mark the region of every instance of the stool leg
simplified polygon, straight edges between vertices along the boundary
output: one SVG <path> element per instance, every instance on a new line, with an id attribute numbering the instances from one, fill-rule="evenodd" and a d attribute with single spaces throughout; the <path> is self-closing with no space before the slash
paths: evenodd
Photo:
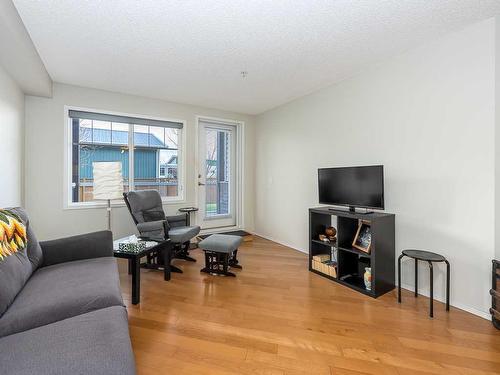
<path id="1" fill-rule="evenodd" d="M 447 267 L 447 271 L 446 290 L 446 311 L 449 311 L 450 301 L 450 265 L 448 261 L 446 259 L 445 262 Z"/>
<path id="2" fill-rule="evenodd" d="M 418 261 L 419 260 L 415 259 L 415 294 L 414 292 L 415 297 L 418 297 Z"/>
<path id="3" fill-rule="evenodd" d="M 401 260 L 404 256 L 402 253 L 398 258 L 398 303 L 401 303 Z"/>
<path id="4" fill-rule="evenodd" d="M 430 275 L 430 316 L 432 319 L 433 315 L 433 267 L 432 262 L 429 261 Z"/>

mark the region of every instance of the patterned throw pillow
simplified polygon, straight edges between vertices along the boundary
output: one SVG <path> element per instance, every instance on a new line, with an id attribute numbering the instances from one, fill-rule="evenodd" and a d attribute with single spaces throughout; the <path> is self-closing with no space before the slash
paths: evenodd
<path id="1" fill-rule="evenodd" d="M 11 210 L 0 209 L 0 261 L 6 257 L 11 255 L 25 248 L 27 243 L 26 227 L 21 218 Z"/>

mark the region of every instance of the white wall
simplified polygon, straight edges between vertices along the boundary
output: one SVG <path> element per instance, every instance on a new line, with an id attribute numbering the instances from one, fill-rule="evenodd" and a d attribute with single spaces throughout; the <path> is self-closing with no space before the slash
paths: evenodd
<path id="1" fill-rule="evenodd" d="M 97 230 L 106 229 L 106 212 L 104 208 L 84 209 L 63 209 L 64 141 L 64 129 L 66 125 L 64 114 L 64 105 L 167 118 L 173 118 L 188 121 L 183 135 L 187 137 L 186 156 L 186 202 L 173 205 L 165 205 L 166 214 L 175 214 L 179 207 L 193 205 L 195 201 L 195 115 L 202 115 L 245 121 L 245 142 L 244 213 L 244 225 L 247 230 L 253 230 L 254 184 L 254 130 L 253 117 L 159 100 L 55 83 L 53 89 L 53 98 L 26 96 L 26 206 L 30 214 L 31 220 L 40 238 L 45 239 Z M 130 215 L 125 207 L 119 207 L 112 211 L 113 222 L 112 227 L 115 237 L 135 232 Z"/>
<path id="2" fill-rule="evenodd" d="M 47 72 L 43 63 L 12 1 L 8 0 L 6 1 L 0 1 L 0 44 L 2 53 L 0 53 L 0 64 L 11 77 L 16 81 L 23 93 L 27 94 L 45 96 L 51 96 L 52 82 L 51 78 Z"/>
<path id="3" fill-rule="evenodd" d="M 24 131 L 24 95 L 15 81 L 8 75 L 4 69 L 0 66 L 0 207 L 20 206 L 23 202 L 23 177 Z"/>
<path id="4" fill-rule="evenodd" d="M 494 254 L 494 149 L 495 20 L 488 20 L 401 55 L 345 81 L 257 116 L 256 149 L 256 232 L 305 252 L 308 252 L 308 208 L 318 205 L 317 186 L 317 168 L 324 167 L 381 164 L 385 165 L 385 187 L 386 211 L 396 213 L 396 253 L 406 248 L 428 249 L 445 255 L 451 263 L 451 300 L 453 305 L 483 316 L 488 316 L 491 260 Z M 435 293 L 439 299 L 444 299 L 445 267 L 441 266 L 435 274 Z M 403 271 L 403 283 L 410 287 L 414 279 L 412 263 L 406 261 Z M 428 267 L 421 265 L 419 285 L 422 293 L 428 293 Z"/>

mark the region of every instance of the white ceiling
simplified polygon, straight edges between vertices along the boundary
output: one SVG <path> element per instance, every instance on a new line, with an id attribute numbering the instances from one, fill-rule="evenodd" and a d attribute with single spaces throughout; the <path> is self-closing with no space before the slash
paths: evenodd
<path id="1" fill-rule="evenodd" d="M 257 114 L 350 76 L 367 66 L 466 25 L 500 13 L 500 0 L 202 0 L 164 1 L 160 0 L 43 0 L 13 0 L 16 7 L 49 73 L 54 81 L 251 114 Z M 242 79 L 240 71 L 248 71 L 248 76 Z"/>

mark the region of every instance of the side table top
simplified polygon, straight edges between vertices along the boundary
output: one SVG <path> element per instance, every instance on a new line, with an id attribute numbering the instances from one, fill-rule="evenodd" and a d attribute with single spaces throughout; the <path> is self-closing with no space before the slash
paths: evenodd
<path id="1" fill-rule="evenodd" d="M 153 248 L 161 244 L 171 240 L 147 239 L 148 240 L 141 239 L 134 235 L 129 236 L 125 237 L 113 241 L 113 250 L 115 255 L 128 255 L 132 256 L 137 255 L 148 252 Z M 145 248 L 139 250 L 131 249 L 119 249 L 121 243 L 129 244 L 140 243 L 146 243 Z"/>
<path id="2" fill-rule="evenodd" d="M 447 259 L 445 257 L 439 254 L 433 252 L 421 250 L 408 249 L 402 251 L 402 254 L 411 258 L 412 258 L 425 261 L 438 262 L 443 262 Z"/>
<path id="3" fill-rule="evenodd" d="M 199 210 L 199 208 L 195 207 L 183 207 L 178 209 L 179 212 L 194 212 Z"/>

